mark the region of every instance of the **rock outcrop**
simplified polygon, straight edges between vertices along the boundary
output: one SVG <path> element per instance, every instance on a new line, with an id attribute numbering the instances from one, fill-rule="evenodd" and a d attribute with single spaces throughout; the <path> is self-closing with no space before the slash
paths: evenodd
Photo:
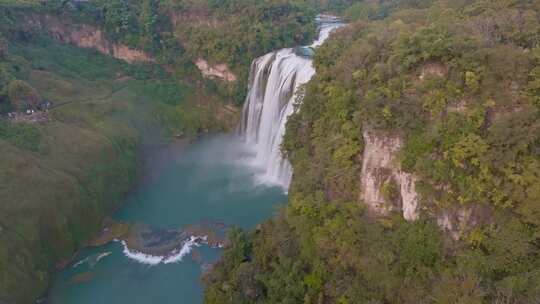
<path id="1" fill-rule="evenodd" d="M 490 206 L 486 205 L 473 204 L 469 206 L 463 206 L 459 205 L 454 207 L 447 207 L 437 212 L 436 217 L 438 226 L 455 240 L 459 240 L 463 234 L 465 235 L 476 227 L 492 222 L 492 215 L 493 211 Z"/>
<path id="2" fill-rule="evenodd" d="M 85 24 L 75 24 L 63 22 L 58 18 L 50 15 L 38 15 L 28 19 L 28 24 L 32 27 L 48 33 L 53 38 L 64 43 L 72 44 L 82 48 L 89 48 L 94 49 L 99 52 L 130 63 L 141 62 L 155 62 L 154 58 L 143 51 L 131 48 L 126 45 L 112 42 L 106 38 L 102 30 L 94 26 Z"/>
<path id="3" fill-rule="evenodd" d="M 205 78 L 213 79 L 217 78 L 228 82 L 233 82 L 237 80 L 237 78 L 230 70 L 227 65 L 223 64 L 211 65 L 205 60 L 199 57 L 195 63 Z"/>
<path id="4" fill-rule="evenodd" d="M 403 171 L 399 165 L 398 155 L 403 145 L 402 140 L 397 136 L 379 133 L 369 130 L 364 130 L 363 134 L 364 142 L 364 147 L 360 180 L 360 200 L 368 205 L 369 210 L 376 215 L 386 215 L 391 212 L 400 212 L 405 220 L 413 221 L 419 218 L 419 196 L 416 190 L 416 183 L 418 179 L 415 175 Z M 458 240 L 463 235 L 477 227 L 491 222 L 493 210 L 489 205 L 473 204 L 465 206 L 457 204 L 453 206 L 447 206 L 443 208 L 432 206 L 427 209 L 442 230 L 454 240 Z"/>
<path id="5" fill-rule="evenodd" d="M 406 220 L 416 220 L 418 217 L 418 195 L 415 189 L 416 177 L 409 173 L 402 171 L 397 158 L 399 152 L 402 146 L 402 141 L 398 136 L 381 135 L 365 129 L 363 133 L 364 143 L 364 148 L 360 181 L 360 200 L 367 204 L 372 212 L 382 215 L 389 213 L 391 211 L 397 211 L 401 212 Z M 395 192 L 394 197 L 388 198 L 389 194 L 382 193 L 385 186 L 392 189 L 387 190 Z"/>

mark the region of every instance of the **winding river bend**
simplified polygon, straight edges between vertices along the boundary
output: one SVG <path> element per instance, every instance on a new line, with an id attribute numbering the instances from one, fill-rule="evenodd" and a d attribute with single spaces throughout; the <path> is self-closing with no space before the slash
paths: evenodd
<path id="1" fill-rule="evenodd" d="M 58 274 L 46 302 L 52 304 L 78 304 L 113 303 L 117 304 L 176 303 L 194 304 L 202 302 L 201 274 L 220 257 L 223 233 L 232 225 L 250 229 L 271 216 L 278 206 L 286 202 L 286 193 L 292 174 L 289 162 L 281 157 L 279 149 L 287 118 L 292 112 L 296 88 L 311 79 L 315 72 L 310 58 L 311 48 L 319 46 L 328 36 L 331 31 L 341 25 L 334 17 L 319 17 L 320 29 L 319 39 L 308 47 L 278 50 L 257 59 L 253 62 L 248 96 L 238 134 L 207 137 L 187 146 L 173 145 L 152 155 L 149 160 L 152 167 L 141 186 L 128 197 L 122 209 L 114 215 L 115 219 L 138 227 L 134 237 L 82 250 L 71 264 Z"/>

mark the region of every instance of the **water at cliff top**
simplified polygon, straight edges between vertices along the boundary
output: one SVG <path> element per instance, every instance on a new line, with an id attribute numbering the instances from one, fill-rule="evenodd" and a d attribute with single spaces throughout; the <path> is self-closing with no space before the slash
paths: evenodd
<path id="1" fill-rule="evenodd" d="M 261 182 L 277 185 L 287 190 L 292 177 L 292 169 L 290 164 L 282 155 L 280 147 L 285 130 L 287 118 L 293 113 L 297 89 L 311 79 L 315 73 L 311 57 L 304 55 L 310 53 L 311 49 L 320 46 L 329 36 L 331 32 L 342 25 L 337 18 L 330 16 L 319 16 L 317 20 L 320 24 L 319 38 L 309 47 L 303 47 L 307 50 L 284 49 L 273 52 L 256 59 L 252 64 L 249 83 L 249 90 L 244 106 L 240 128 L 240 134 L 252 148 L 256 156 L 254 164 L 260 167 L 263 172 L 258 178 Z"/>

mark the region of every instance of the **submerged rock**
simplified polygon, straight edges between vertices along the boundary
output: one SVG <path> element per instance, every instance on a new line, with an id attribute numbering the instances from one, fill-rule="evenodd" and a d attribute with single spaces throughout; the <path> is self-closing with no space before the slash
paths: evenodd
<path id="1" fill-rule="evenodd" d="M 200 251 L 196 250 L 193 250 L 191 256 L 193 261 L 197 263 L 201 263 L 203 262 L 203 258 Z"/>
<path id="2" fill-rule="evenodd" d="M 197 224 L 188 226 L 184 229 L 185 232 L 193 236 L 205 237 L 208 245 L 215 248 L 219 248 L 224 247 L 226 243 L 226 239 L 225 230 L 227 226 L 223 223 L 213 222 L 202 222 Z"/>
<path id="3" fill-rule="evenodd" d="M 71 277 L 70 282 L 72 284 L 79 284 L 86 283 L 90 281 L 94 278 L 95 274 L 96 273 L 90 272 L 85 272 L 74 275 L 75 276 Z"/>
<path id="4" fill-rule="evenodd" d="M 166 255 L 175 249 L 182 246 L 185 241 L 190 237 L 181 230 L 171 229 L 164 229 L 156 228 L 144 225 L 135 225 L 131 232 L 126 240 L 126 242 L 129 248 L 136 251 L 158 256 Z"/>

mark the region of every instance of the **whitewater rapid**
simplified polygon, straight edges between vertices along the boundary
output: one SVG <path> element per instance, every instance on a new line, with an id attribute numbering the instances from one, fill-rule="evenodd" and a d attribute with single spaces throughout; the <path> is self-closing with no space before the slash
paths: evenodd
<path id="1" fill-rule="evenodd" d="M 129 249 L 127 243 L 123 240 L 118 241 L 123 245 L 123 254 L 127 257 L 139 263 L 148 265 L 153 266 L 160 264 L 168 264 L 181 262 L 186 255 L 190 254 L 193 248 L 198 247 L 206 243 L 207 239 L 206 237 L 201 237 L 191 236 L 190 239 L 186 240 L 181 248 L 174 250 L 170 253 L 162 256 L 158 255 L 153 255 Z"/>

